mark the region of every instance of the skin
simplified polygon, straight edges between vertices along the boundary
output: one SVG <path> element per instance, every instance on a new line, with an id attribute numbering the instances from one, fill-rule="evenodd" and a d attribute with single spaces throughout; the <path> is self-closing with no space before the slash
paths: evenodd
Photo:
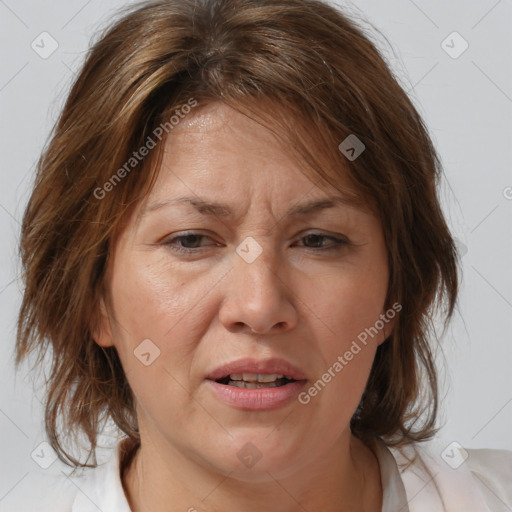
<path id="1" fill-rule="evenodd" d="M 142 446 L 121 478 L 132 511 L 275 511 L 322 510 L 326 512 L 379 510 L 382 498 L 379 467 L 373 452 L 350 433 L 349 423 L 364 391 L 377 346 L 391 333 L 392 321 L 376 336 L 305 406 L 295 400 L 271 411 L 247 411 L 234 408 L 218 399 L 204 379 L 217 366 L 241 357 L 281 357 L 306 372 L 309 388 L 351 345 L 359 333 L 376 322 L 383 311 L 388 281 L 387 258 L 381 223 L 372 213 L 341 204 L 294 219 L 284 214 L 293 205 L 341 193 L 314 185 L 268 129 L 229 107 L 218 102 L 193 111 L 171 133 L 157 182 L 146 202 L 132 214 L 114 246 L 106 276 L 110 299 L 102 302 L 103 322 L 95 338 L 98 345 L 116 347 L 136 400 Z M 233 219 L 201 214 L 190 204 L 170 204 L 151 210 L 151 206 L 185 195 L 229 204 L 235 213 Z M 235 250 L 249 235 L 259 243 L 263 252 L 249 265 Z M 133 352 L 147 338 L 160 350 L 160 355 L 146 367 Z M 251 469 L 244 466 L 236 455 L 248 441 L 258 449 L 262 457 Z M 205 237 L 170 241 L 191 231 Z M 188 256 L 172 250 L 180 245 L 193 249 Z M 349 245 L 337 245 L 331 236 L 348 239 Z M 345 178 L 340 176 L 341 187 L 350 188 Z"/>

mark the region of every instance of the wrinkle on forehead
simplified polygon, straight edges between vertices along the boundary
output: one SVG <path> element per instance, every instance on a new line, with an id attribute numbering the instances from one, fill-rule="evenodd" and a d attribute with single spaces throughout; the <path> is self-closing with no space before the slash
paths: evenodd
<path id="1" fill-rule="evenodd" d="M 274 105 L 264 102 L 243 105 L 241 110 L 221 101 L 212 101 L 198 106 L 181 120 L 170 133 L 166 141 L 159 172 L 162 179 L 162 170 L 172 172 L 173 164 L 173 152 L 177 150 L 181 155 L 189 153 L 197 162 L 194 173 L 209 177 L 209 160 L 213 156 L 207 151 L 194 151 L 194 145 L 199 146 L 210 138 L 215 139 L 216 134 L 223 134 L 217 143 L 229 145 L 231 138 L 236 137 L 240 142 L 240 146 L 247 139 L 248 146 L 247 157 L 251 157 L 249 150 L 257 147 L 257 155 L 265 156 L 269 151 L 277 151 L 284 160 L 286 166 L 290 165 L 309 181 L 311 189 L 318 188 L 332 194 L 333 187 L 311 168 L 307 169 L 291 143 L 291 135 L 285 132 L 282 125 L 275 120 L 279 114 L 288 115 L 289 120 L 296 116 L 282 105 Z M 366 202 L 357 191 L 350 180 L 347 172 L 343 172 L 339 177 L 340 192 L 369 213 Z M 264 191 L 260 191 L 253 200 L 270 204 Z M 317 153 L 318 165 L 322 165 L 322 155 Z M 139 210 L 141 214 L 145 209 L 148 197 L 146 197 L 145 205 Z M 157 193 L 157 200 L 165 201 L 165 197 L 159 197 Z M 164 192 L 161 188 L 162 183 L 160 180 L 159 192 Z M 270 166 L 273 162 L 262 162 Z M 152 192 L 148 195 L 155 199 Z M 275 221 L 276 214 L 272 212 Z M 214 160 L 214 165 L 219 162 Z"/>

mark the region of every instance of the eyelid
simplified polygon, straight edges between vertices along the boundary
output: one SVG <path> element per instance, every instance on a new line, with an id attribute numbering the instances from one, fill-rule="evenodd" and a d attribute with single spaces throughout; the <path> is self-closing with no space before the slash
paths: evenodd
<path id="1" fill-rule="evenodd" d="M 299 238 L 300 241 L 309 236 L 316 235 L 322 238 L 326 239 L 330 239 L 335 242 L 334 247 L 332 246 L 322 248 L 306 247 L 306 249 L 315 250 L 321 250 L 325 251 L 338 249 L 344 246 L 352 245 L 348 238 L 344 235 L 340 234 L 334 234 L 322 232 L 307 232 L 302 234 Z"/>
<path id="2" fill-rule="evenodd" d="M 195 236 L 201 238 L 208 238 L 212 240 L 211 236 L 200 231 L 190 230 L 192 231 L 179 232 L 163 239 L 162 244 L 168 247 L 175 252 L 187 255 L 193 255 L 205 250 L 209 247 L 222 245 L 217 243 L 197 247 L 188 248 L 177 245 L 176 242 L 189 236 Z M 317 230 L 307 232 L 302 232 L 298 238 L 298 241 L 302 241 L 309 236 L 317 236 L 324 239 L 330 239 L 334 242 L 329 245 L 324 247 L 309 247 L 302 245 L 306 250 L 319 253 L 339 250 L 344 247 L 352 244 L 345 235 L 328 233 Z"/>

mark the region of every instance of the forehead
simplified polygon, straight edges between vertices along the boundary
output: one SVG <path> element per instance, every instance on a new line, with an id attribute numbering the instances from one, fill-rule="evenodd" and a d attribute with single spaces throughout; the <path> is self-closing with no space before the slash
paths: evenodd
<path id="1" fill-rule="evenodd" d="M 328 194 L 332 200 L 350 206 L 365 208 L 363 199 L 355 191 L 344 171 L 340 170 L 337 182 L 341 185 L 337 189 L 323 182 L 313 173 L 305 173 L 303 166 L 292 152 L 284 137 L 280 137 L 278 132 L 225 104 L 216 103 L 205 106 L 186 116 L 170 134 L 167 140 L 157 181 L 144 208 L 144 212 L 154 210 L 164 204 L 194 204 L 199 211 L 206 211 L 206 202 L 220 214 L 229 212 L 229 200 L 255 197 L 263 202 L 273 196 L 283 201 L 296 201 L 307 196 L 316 200 L 325 199 Z"/>

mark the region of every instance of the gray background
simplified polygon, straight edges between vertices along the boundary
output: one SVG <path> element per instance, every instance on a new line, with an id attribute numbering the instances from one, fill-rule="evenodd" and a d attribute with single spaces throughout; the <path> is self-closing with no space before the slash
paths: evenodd
<path id="1" fill-rule="evenodd" d="M 511 38 L 512 5 L 510 0 L 449 1 L 365 0 L 349 5 L 380 29 L 376 38 L 424 117 L 442 157 L 446 175 L 440 190 L 445 213 L 462 249 L 463 279 L 459 309 L 450 328 L 442 338 L 444 355 L 442 418 L 445 424 L 439 436 L 448 444 L 455 441 L 466 447 L 512 448 L 512 340 L 512 229 L 511 117 L 512 105 Z M 0 511 L 4 497 L 29 490 L 30 476 L 39 468 L 31 454 L 42 454 L 39 465 L 52 462 L 51 452 L 41 443 L 45 441 L 40 407 L 41 383 L 35 384 L 26 366 L 16 375 L 12 366 L 16 316 L 20 300 L 19 265 L 16 254 L 19 223 L 32 181 L 34 165 L 60 109 L 74 73 L 79 68 L 92 35 L 124 1 L 80 0 L 47 2 L 0 0 L 0 113 L 1 185 L 0 190 L 0 386 Z M 34 39 L 42 47 L 40 34 L 46 30 L 58 43 L 58 49 L 45 60 L 31 48 Z M 55 462 L 47 471 L 59 471 L 61 463 Z M 459 56 L 466 40 L 470 47 Z"/>

